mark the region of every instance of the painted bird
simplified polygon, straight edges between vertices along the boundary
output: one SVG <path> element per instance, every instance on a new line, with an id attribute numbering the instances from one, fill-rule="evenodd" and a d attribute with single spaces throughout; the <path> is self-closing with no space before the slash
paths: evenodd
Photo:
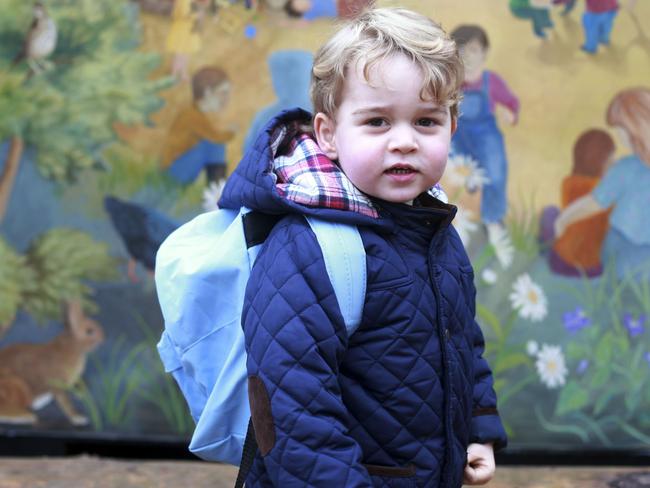
<path id="1" fill-rule="evenodd" d="M 140 263 L 150 272 L 154 272 L 156 254 L 160 246 L 169 234 L 178 228 L 180 224 L 156 210 L 131 202 L 124 201 L 112 196 L 105 196 L 104 201 L 104 206 L 114 227 L 124 243 L 129 254 L 128 275 L 131 281 L 135 283 L 138 279 L 136 275 L 136 262 Z"/>
<path id="2" fill-rule="evenodd" d="M 51 64 L 45 59 L 56 49 L 57 37 L 57 26 L 53 19 L 49 16 L 43 3 L 39 2 L 35 2 L 33 6 L 33 20 L 30 28 L 27 34 L 21 51 L 14 60 L 14 65 L 26 60 L 33 73 L 39 73 L 48 68 Z"/>

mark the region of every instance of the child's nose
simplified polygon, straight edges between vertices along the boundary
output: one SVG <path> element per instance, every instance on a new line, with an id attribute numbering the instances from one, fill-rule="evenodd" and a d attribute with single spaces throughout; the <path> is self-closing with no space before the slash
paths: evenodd
<path id="1" fill-rule="evenodd" d="M 397 151 L 403 153 L 408 153 L 417 150 L 418 146 L 414 131 L 411 127 L 409 127 L 400 125 L 392 127 L 390 137 L 388 146 L 389 152 Z"/>

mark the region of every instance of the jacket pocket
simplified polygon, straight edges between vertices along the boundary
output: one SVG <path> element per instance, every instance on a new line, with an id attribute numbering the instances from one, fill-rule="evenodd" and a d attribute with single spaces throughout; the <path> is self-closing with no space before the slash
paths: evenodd
<path id="1" fill-rule="evenodd" d="M 417 488 L 416 468 L 413 464 L 405 467 L 397 467 L 378 465 L 364 464 L 364 465 L 371 477 L 374 487 L 383 488 Z"/>

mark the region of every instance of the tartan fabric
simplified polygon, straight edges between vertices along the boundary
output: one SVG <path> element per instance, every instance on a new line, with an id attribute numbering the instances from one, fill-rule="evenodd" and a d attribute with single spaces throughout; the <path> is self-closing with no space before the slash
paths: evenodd
<path id="1" fill-rule="evenodd" d="M 301 134 L 290 141 L 287 154 L 276 156 L 274 160 L 274 172 L 277 177 L 277 190 L 282 197 L 308 207 L 313 207 L 352 211 L 375 218 L 380 217 L 369 198 L 354 186 L 340 168 L 324 154 L 315 141 L 309 134 Z"/>

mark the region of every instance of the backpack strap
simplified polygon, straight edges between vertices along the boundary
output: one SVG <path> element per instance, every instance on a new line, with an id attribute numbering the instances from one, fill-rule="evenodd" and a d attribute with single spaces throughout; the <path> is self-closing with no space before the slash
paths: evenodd
<path id="1" fill-rule="evenodd" d="M 315 234 L 322 251 L 327 272 L 335 292 L 349 337 L 358 327 L 361 321 L 365 299 L 367 280 L 367 271 L 365 250 L 357 226 L 326 221 L 310 216 L 306 216 L 307 221 Z M 253 463 L 257 450 L 257 445 L 254 433 L 254 427 L 250 419 L 235 488 L 242 487 Z M 258 220 L 250 220 L 251 226 L 245 226 L 250 236 L 255 235 L 254 229 L 265 228 L 271 228 L 276 222 L 269 222 L 261 226 Z M 259 243 L 259 239 L 253 239 L 253 245 Z M 269 234 L 263 231 L 264 238 Z M 265 216 L 260 217 L 263 221 Z"/>
<path id="2" fill-rule="evenodd" d="M 309 216 L 305 217 L 314 232 L 321 248 L 324 258 L 326 269 L 335 292 L 340 309 L 344 319 L 349 336 L 357 329 L 361 321 L 366 291 L 367 271 L 365 251 L 357 226 L 331 222 Z"/>

